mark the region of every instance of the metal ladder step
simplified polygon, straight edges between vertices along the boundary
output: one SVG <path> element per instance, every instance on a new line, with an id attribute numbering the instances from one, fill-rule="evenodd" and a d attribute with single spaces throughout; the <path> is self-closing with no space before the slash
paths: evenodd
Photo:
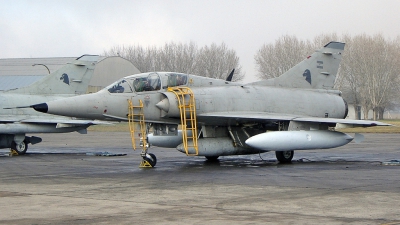
<path id="1" fill-rule="evenodd" d="M 138 147 L 142 147 L 143 151 L 146 152 L 147 148 L 146 149 L 147 144 L 146 135 L 146 127 L 143 109 L 143 103 L 140 99 L 139 101 L 139 105 L 133 105 L 132 101 L 128 98 L 128 122 L 130 130 L 131 137 L 132 143 L 132 147 L 135 151 Z"/>
<path id="2" fill-rule="evenodd" d="M 197 134 L 196 108 L 194 95 L 192 91 L 189 87 L 181 87 L 172 87 L 168 88 L 168 91 L 172 92 L 176 95 L 178 102 L 178 106 L 180 111 L 181 119 L 182 134 L 183 144 L 186 154 L 187 155 L 191 155 L 195 156 L 198 155 Z M 194 148 L 194 153 L 189 153 L 189 147 Z M 188 139 L 192 140 L 192 144 L 189 145 Z M 192 131 L 190 136 L 188 131 Z M 190 128 L 187 126 L 190 125 Z"/>

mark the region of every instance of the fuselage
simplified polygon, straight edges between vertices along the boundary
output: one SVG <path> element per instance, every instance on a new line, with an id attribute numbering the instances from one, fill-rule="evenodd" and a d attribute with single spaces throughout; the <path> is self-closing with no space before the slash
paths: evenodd
<path id="1" fill-rule="evenodd" d="M 183 74 L 187 82 L 179 86 L 188 86 L 194 93 L 197 115 L 222 112 L 226 113 L 233 112 L 253 112 L 285 115 L 287 114 L 314 117 L 345 118 L 346 106 L 338 91 L 288 88 L 270 86 L 244 85 L 237 83 Z M 168 80 L 169 73 L 151 73 L 131 76 L 108 87 L 96 93 L 84 95 L 47 102 L 47 109 L 42 109 L 48 113 L 81 118 L 122 121 L 127 120 L 128 108 L 128 99 L 134 104 L 139 104 L 139 100 L 143 101 L 145 118 L 147 122 L 172 123 L 179 123 L 180 117 L 176 95 L 166 89 L 171 86 Z M 137 90 L 134 83 L 139 79 L 147 76 L 157 77 L 158 82 L 153 89 L 143 90 Z M 235 121 L 221 120 L 212 121 L 212 125 L 226 125 Z M 132 84 L 128 87 L 117 88 L 119 84 Z M 198 117 L 198 123 L 204 122 L 201 116 Z"/>

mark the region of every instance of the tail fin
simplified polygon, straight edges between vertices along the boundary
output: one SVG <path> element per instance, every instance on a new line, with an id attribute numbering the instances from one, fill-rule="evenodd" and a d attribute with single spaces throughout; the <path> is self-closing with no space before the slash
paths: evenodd
<path id="1" fill-rule="evenodd" d="M 325 89 L 333 89 L 334 84 L 341 60 L 345 44 L 340 42 L 330 42 L 322 48 L 314 53 L 298 64 L 280 76 L 276 78 L 254 83 L 252 84 L 263 85 L 270 85 L 283 87 L 302 88 Z"/>
<path id="2" fill-rule="evenodd" d="M 54 72 L 50 74 L 42 79 L 26 87 L 24 87 L 7 91 L 9 93 L 39 94 L 82 94 L 86 93 L 88 86 L 93 74 L 95 65 L 99 61 L 99 56 L 95 55 L 83 55 Z"/>

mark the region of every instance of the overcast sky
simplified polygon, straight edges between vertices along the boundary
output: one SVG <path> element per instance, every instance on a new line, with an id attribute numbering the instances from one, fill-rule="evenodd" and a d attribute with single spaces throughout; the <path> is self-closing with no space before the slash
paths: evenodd
<path id="1" fill-rule="evenodd" d="M 114 46 L 123 45 L 159 46 L 171 41 L 186 43 L 193 41 L 200 47 L 206 45 L 225 42 L 229 48 L 236 50 L 246 76 L 245 81 L 257 81 L 254 59 L 256 52 L 266 43 L 272 43 L 284 34 L 294 35 L 302 39 L 313 39 L 316 35 L 335 32 L 340 35 L 344 33 L 354 35 L 364 33 L 372 35 L 380 33 L 389 38 L 396 38 L 400 33 L 400 0 L 337 0 L 333 1 L 315 0 L 273 0 L 199 0 L 193 1 L 143 0 L 108 0 L 67 0 L 63 1 L 53 0 L 44 1 L 0 0 L 0 58 L 60 57 L 67 56 L 79 56 L 83 54 L 100 54 Z"/>

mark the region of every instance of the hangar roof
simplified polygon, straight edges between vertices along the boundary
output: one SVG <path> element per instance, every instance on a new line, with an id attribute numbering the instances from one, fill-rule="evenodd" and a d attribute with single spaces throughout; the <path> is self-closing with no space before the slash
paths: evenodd
<path id="1" fill-rule="evenodd" d="M 50 72 L 52 72 L 63 66 L 67 63 L 73 61 L 76 57 L 56 57 L 52 58 L 14 58 L 0 59 L 0 77 L 5 75 L 9 76 L 20 75 L 46 75 L 49 73 L 45 66 L 49 68 Z"/>
<path id="2" fill-rule="evenodd" d="M 7 90 L 27 86 L 62 67 L 79 57 L 53 57 L 51 58 L 8 58 L 0 59 L 0 90 Z M 95 71 L 95 78 L 91 80 L 89 85 L 94 86 L 105 86 L 114 81 L 122 77 L 133 74 L 140 73 L 134 65 L 127 60 L 120 57 L 104 57 L 100 56 Z"/>

